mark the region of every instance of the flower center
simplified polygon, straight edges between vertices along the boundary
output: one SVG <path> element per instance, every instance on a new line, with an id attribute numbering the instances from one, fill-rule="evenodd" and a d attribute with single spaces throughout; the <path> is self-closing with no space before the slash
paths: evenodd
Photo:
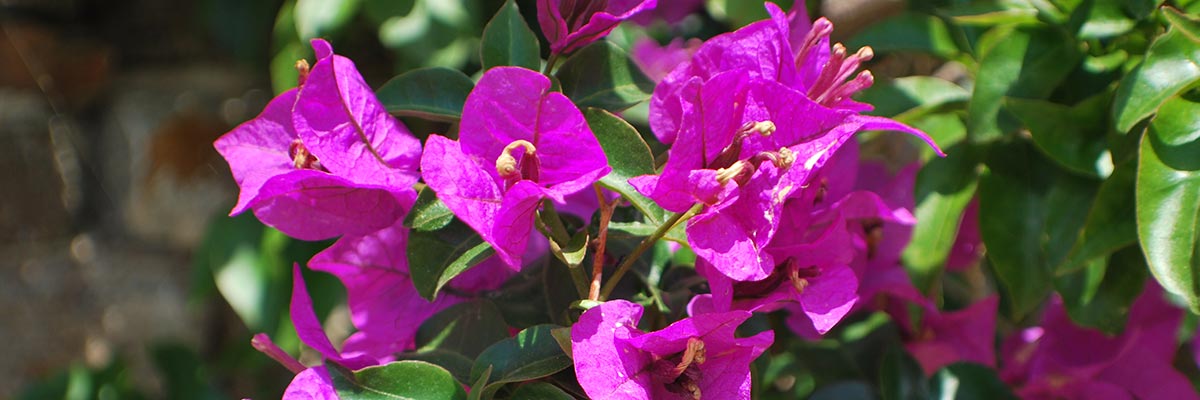
<path id="1" fill-rule="evenodd" d="M 820 66 L 821 72 L 808 90 L 807 96 L 820 104 L 832 107 L 873 84 L 873 75 L 868 71 L 861 71 L 855 77 L 851 78 L 863 63 L 873 58 L 873 50 L 869 47 L 864 47 L 849 56 L 846 49 L 841 43 L 833 45 L 827 64 Z M 818 47 L 827 43 L 833 25 L 823 17 L 816 21 L 806 37 L 797 54 L 796 62 L 798 67 L 802 67 L 802 63 L 807 62 L 807 57 Z"/>
<path id="2" fill-rule="evenodd" d="M 305 82 L 310 72 L 310 66 L 305 59 L 298 59 L 295 64 L 295 68 L 298 72 L 297 79 L 297 86 L 302 86 Z"/>
<path id="3" fill-rule="evenodd" d="M 867 247 L 867 259 L 870 260 L 876 256 L 878 245 L 883 241 L 883 221 L 878 218 L 868 218 L 862 221 L 862 226 L 865 236 Z"/>
<path id="4" fill-rule="evenodd" d="M 662 383 L 667 390 L 674 393 L 691 395 L 693 399 L 701 399 L 701 392 L 697 382 L 703 377 L 699 365 L 705 364 L 707 356 L 704 343 L 701 339 L 693 337 L 688 339 L 687 346 L 683 352 L 655 361 L 652 368 L 655 379 Z"/>
<path id="5" fill-rule="evenodd" d="M 309 169 L 313 170 L 326 171 L 316 156 L 309 152 L 300 139 L 295 139 L 289 146 L 288 150 L 294 166 L 297 169 Z"/>
<path id="6" fill-rule="evenodd" d="M 723 149 L 706 167 L 712 169 L 722 169 L 731 167 L 739 158 L 743 145 L 744 140 L 754 134 L 758 134 L 764 136 L 769 136 L 776 131 L 776 126 L 770 121 L 760 121 L 756 122 L 748 122 L 742 125 L 735 134 L 731 144 Z"/>
<path id="7" fill-rule="evenodd" d="M 757 281 L 734 282 L 733 287 L 736 298 L 758 298 L 765 297 L 776 290 L 787 281 L 792 287 L 798 294 L 802 294 L 809 284 L 809 279 L 820 276 L 820 270 L 814 266 L 801 269 L 800 262 L 793 257 L 789 257 L 785 262 L 777 266 L 771 274 L 765 279 Z"/>
<path id="8" fill-rule="evenodd" d="M 524 140 L 516 140 L 505 147 L 496 161 L 496 169 L 500 177 L 505 180 L 506 190 L 520 180 L 538 181 L 540 176 L 540 163 L 536 155 L 536 147 L 531 143 Z M 519 148 L 524 150 L 515 154 L 513 152 Z"/>

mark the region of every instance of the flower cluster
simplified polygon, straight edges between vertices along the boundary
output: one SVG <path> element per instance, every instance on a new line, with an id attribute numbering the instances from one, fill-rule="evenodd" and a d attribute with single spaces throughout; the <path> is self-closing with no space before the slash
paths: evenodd
<path id="1" fill-rule="evenodd" d="M 833 25 L 823 17 L 811 22 L 801 8 L 786 11 L 767 2 L 769 18 L 704 41 L 674 42 L 663 48 L 644 42 L 634 48 L 633 58 L 657 84 L 649 100 L 648 135 L 668 147 L 652 173 L 605 183 L 621 158 L 596 130 L 589 110 L 581 110 L 552 75 L 555 59 L 572 55 L 630 18 L 679 20 L 669 5 L 649 0 L 600 1 L 538 0 L 538 19 L 552 55 L 544 72 L 506 65 L 483 70 L 468 95 L 455 128 L 418 139 L 380 103 L 350 60 L 335 54 L 326 40 L 312 40 L 316 64 L 299 63 L 299 86 L 277 96 L 260 115 L 216 141 L 242 191 L 231 215 L 250 210 L 264 223 L 301 240 L 339 239 L 307 262 L 308 268 L 337 276 L 347 289 L 349 310 L 356 332 L 335 348 L 315 315 L 297 264 L 290 313 L 300 339 L 328 361 L 354 370 L 386 364 L 415 347 L 420 324 L 453 305 L 494 295 L 513 276 L 546 267 L 547 251 L 565 264 L 580 293 L 563 348 L 573 358 L 574 376 L 583 392 L 594 399 L 746 399 L 751 395 L 751 363 L 770 348 L 779 332 L 741 326 L 756 313 L 780 312 L 791 335 L 817 340 L 855 310 L 884 311 L 897 322 L 907 348 L 928 375 L 953 362 L 966 361 L 995 367 L 996 297 L 987 297 L 959 311 L 944 312 L 912 284 L 900 260 L 915 223 L 913 189 L 920 163 L 897 167 L 861 160 L 858 132 L 891 131 L 913 135 L 944 156 L 926 133 L 891 119 L 864 114 L 873 108 L 852 98 L 875 80 L 862 66 L 874 56 L 869 47 L 852 52 L 829 40 Z M 1172 377 L 1164 386 L 1141 385 L 1138 377 L 1168 370 L 1169 350 L 1156 348 L 1157 336 L 1171 336 L 1180 318 L 1159 311 L 1158 297 L 1135 305 L 1134 317 L 1155 320 L 1113 339 L 1074 331 L 1060 306 L 1052 305 L 1041 326 L 1018 334 L 1006 344 L 1004 379 L 1031 398 L 1084 398 L 1112 391 L 1154 399 L 1182 384 Z M 418 292 L 408 250 L 413 233 L 405 218 L 415 207 L 419 189 L 464 224 L 495 254 L 479 263 L 463 261 L 434 296 Z M 686 315 L 658 313 L 658 321 L 642 321 L 643 305 L 617 298 L 614 289 L 644 251 L 668 234 L 696 256 L 694 273 L 705 285 L 686 301 Z M 260 334 L 253 344 L 297 374 L 284 397 L 337 398 L 330 370 L 304 367 Z M 645 206 L 620 214 L 626 219 L 658 222 L 633 250 L 605 245 L 615 209 L 639 199 L 651 201 L 661 218 L 649 218 Z M 948 264 L 960 269 L 980 258 L 979 229 L 969 211 Z M 1100 343 L 1111 352 L 1078 361 L 1066 346 Z M 590 277 L 582 267 L 581 250 L 595 262 Z M 562 218 L 555 209 L 568 210 L 579 218 Z M 1129 365 L 1154 366 L 1134 374 Z M 681 2 L 686 14 L 699 3 Z M 1114 384 L 1088 383 L 1112 377 Z"/>

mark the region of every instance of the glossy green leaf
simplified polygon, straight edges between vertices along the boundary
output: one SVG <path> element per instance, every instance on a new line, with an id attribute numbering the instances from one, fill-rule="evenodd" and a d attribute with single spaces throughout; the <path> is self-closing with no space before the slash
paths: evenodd
<path id="1" fill-rule="evenodd" d="M 410 71 L 394 77 L 376 90 L 376 95 L 389 113 L 399 116 L 410 116 L 437 121 L 456 122 L 461 118 L 463 106 L 468 95 L 475 86 L 469 77 L 457 70 L 441 67 L 429 67 Z"/>
<path id="2" fill-rule="evenodd" d="M 1109 108 L 1110 95 L 1104 93 L 1085 100 L 1074 106 L 1067 106 L 1042 100 L 1008 98 L 1006 104 L 1007 109 L 1027 126 L 1037 147 L 1052 159 L 1068 169 L 1083 174 L 1096 177 L 1106 177 L 1112 170 L 1112 163 L 1108 153 L 1105 137 L 1108 131 L 1107 112 Z"/>
<path id="3" fill-rule="evenodd" d="M 1187 15 L 1172 7 L 1163 7 L 1164 15 L 1170 24 L 1182 34 L 1186 36 L 1194 42 L 1200 42 L 1200 21 L 1192 17 Z"/>
<path id="4" fill-rule="evenodd" d="M 1110 334 L 1118 334 L 1124 329 L 1131 305 L 1142 292 L 1147 274 L 1147 268 L 1143 254 L 1137 246 L 1129 246 L 1113 254 L 1111 258 L 1101 258 L 1093 260 L 1087 267 L 1074 273 L 1059 277 L 1055 282 L 1069 316 L 1078 325 L 1095 328 Z"/>
<path id="5" fill-rule="evenodd" d="M 1200 134 L 1200 103 L 1192 99 L 1176 97 L 1165 101 L 1141 142 L 1136 185 L 1136 212 L 1138 235 L 1152 273 L 1164 289 L 1185 299 L 1194 311 L 1200 311 L 1200 279 L 1196 276 L 1200 266 L 1200 191 Z"/>
<path id="6" fill-rule="evenodd" d="M 880 392 L 882 400 L 920 400 L 930 398 L 928 384 L 921 366 L 915 359 L 900 347 L 890 347 L 884 355 L 880 371 Z"/>
<path id="7" fill-rule="evenodd" d="M 454 221 L 454 214 L 437 197 L 435 192 L 429 188 L 425 188 L 420 191 L 417 199 L 405 219 L 404 226 L 420 231 L 435 231 L 444 228 Z"/>
<path id="8" fill-rule="evenodd" d="M 1000 27 L 988 32 L 991 38 L 980 39 L 994 42 L 981 59 L 976 81 L 968 109 L 968 131 L 973 141 L 991 140 L 1015 129 L 1008 116 L 1001 112 L 1004 97 L 1039 99 L 1048 97 L 1057 85 L 1076 67 L 1083 56 L 1073 39 L 1059 31 L 1047 28 L 1019 27 Z"/>
<path id="9" fill-rule="evenodd" d="M 417 348 L 423 350 L 437 349 L 454 351 L 467 357 L 473 359 L 485 349 L 495 343 L 508 337 L 508 327 L 499 310 L 490 300 L 477 299 L 471 301 L 454 305 L 439 312 L 420 325 L 415 340 Z"/>
<path id="10" fill-rule="evenodd" d="M 1017 398 L 1008 387 L 997 375 L 997 370 L 980 365 L 967 363 L 955 363 L 941 369 L 930 378 L 931 398 L 935 399 L 950 400 L 1017 400 Z"/>
<path id="11" fill-rule="evenodd" d="M 484 392 L 482 398 L 487 399 L 506 383 L 530 380 L 548 376 L 571 366 L 573 361 L 562 351 L 551 332 L 557 325 L 536 325 L 520 332 L 514 337 L 492 345 L 479 355 L 472 370 L 472 378 L 479 378 L 488 368 L 492 369 L 491 377 L 484 388 L 473 388 Z"/>
<path id="12" fill-rule="evenodd" d="M 482 262 L 495 253 L 493 248 L 462 222 L 454 221 L 444 229 L 432 232 L 412 231 L 408 239 L 407 254 L 411 277 L 416 288 L 422 297 L 432 301 L 443 286 L 456 276 Z"/>
<path id="13" fill-rule="evenodd" d="M 1113 173 L 1100 187 L 1095 200 L 1091 207 L 1083 230 L 1064 263 L 1057 267 L 1057 274 L 1069 273 L 1084 267 L 1096 258 L 1105 257 L 1113 252 L 1136 242 L 1137 234 L 1134 209 L 1135 165 L 1130 162 L 1117 169 Z"/>
<path id="14" fill-rule="evenodd" d="M 991 26 L 1011 24 L 1031 25 L 1037 23 L 1038 10 L 1028 2 L 1020 1 L 990 1 L 986 2 L 976 2 L 952 8 L 948 13 L 952 20 L 958 24 L 972 26 Z"/>
<path id="15" fill-rule="evenodd" d="M 874 105 L 875 109 L 870 114 L 890 117 L 899 121 L 909 123 L 925 115 L 946 105 L 958 103 L 964 103 L 972 96 L 967 90 L 956 84 L 939 78 L 924 76 L 913 76 L 894 79 L 889 82 L 876 84 L 860 93 L 858 100 Z"/>
<path id="16" fill-rule="evenodd" d="M 1191 40 L 1177 28 L 1173 28 L 1154 40 L 1142 63 L 1122 79 L 1117 92 L 1113 107 L 1117 132 L 1124 133 L 1130 131 L 1134 125 L 1156 112 L 1163 103 L 1200 79 L 1200 44 Z"/>
<path id="17" fill-rule="evenodd" d="M 988 168 L 979 182 L 980 216 L 980 232 L 987 249 L 987 255 L 1005 292 L 1009 312 L 1014 319 L 1019 319 L 1039 306 L 1052 288 L 1054 269 L 1066 256 L 1084 222 L 1097 185 L 1092 181 L 1061 171 L 1026 142 L 1009 142 L 993 146 L 986 163 Z"/>
<path id="18" fill-rule="evenodd" d="M 594 107 L 617 112 L 649 99 L 655 86 L 632 61 L 626 52 L 610 42 L 601 40 L 579 50 L 564 62 L 555 74 L 561 83 L 563 93 L 581 108 Z"/>
<path id="19" fill-rule="evenodd" d="M 613 172 L 600 179 L 600 185 L 620 194 L 647 217 L 650 223 L 656 226 L 665 221 L 666 212 L 650 199 L 640 194 L 628 183 L 628 179 L 638 176 L 655 174 L 653 156 L 648 146 L 634 127 L 622 119 L 602 109 L 589 108 L 584 111 L 585 119 L 605 153 Z"/>
<path id="20" fill-rule="evenodd" d="M 537 37 L 524 20 L 514 0 L 508 0 L 504 4 L 484 28 L 480 44 L 482 65 L 485 70 L 498 66 L 519 66 L 534 70 L 539 69 L 541 63 L 539 43 Z"/>
<path id="21" fill-rule="evenodd" d="M 342 400 L 411 399 L 466 399 L 466 394 L 461 385 L 444 369 L 436 365 L 420 361 L 399 361 L 380 366 L 369 367 L 358 371 L 352 371 L 334 363 L 326 364 L 338 395 Z"/>
<path id="22" fill-rule="evenodd" d="M 917 223 L 913 230 L 911 241 L 902 254 L 904 264 L 918 289 L 924 291 L 929 290 L 942 269 L 956 239 L 963 212 L 976 193 L 980 157 L 969 143 L 961 143 L 956 146 L 946 149 L 946 158 L 933 158 L 918 174 L 914 190 L 916 202 L 915 215 Z"/>
<path id="23" fill-rule="evenodd" d="M 354 15 L 357 11 L 359 4 L 359 0 L 297 0 L 294 12 L 296 30 L 301 40 L 305 40 L 322 37 L 327 37 L 341 29 Z"/>
<path id="24" fill-rule="evenodd" d="M 1135 27 L 1137 20 L 1126 12 L 1127 1 L 1121 0 L 1089 0 L 1074 9 L 1070 21 L 1069 27 L 1077 32 L 1077 36 L 1083 39 L 1106 39 L 1126 33 Z"/>
<path id="25" fill-rule="evenodd" d="M 474 361 L 454 351 L 433 349 L 435 350 L 427 350 L 403 353 L 397 355 L 397 361 L 410 360 L 426 362 L 437 365 L 447 370 L 460 384 L 469 384 L 470 372 Z"/>
<path id="26" fill-rule="evenodd" d="M 508 400 L 573 400 L 576 398 L 559 388 L 549 383 L 543 382 L 534 382 L 529 384 L 523 385 L 517 388 Z"/>
<path id="27" fill-rule="evenodd" d="M 855 49 L 870 45 L 875 52 L 884 53 L 902 51 L 914 51 L 932 54 L 945 59 L 951 59 L 960 53 L 945 23 L 939 18 L 931 15 L 915 13 L 904 13 L 870 26 L 847 43 L 848 49 Z"/>

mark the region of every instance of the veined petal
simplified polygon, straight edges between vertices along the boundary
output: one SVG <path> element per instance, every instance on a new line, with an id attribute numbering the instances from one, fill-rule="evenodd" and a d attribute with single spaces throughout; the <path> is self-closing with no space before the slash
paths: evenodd
<path id="1" fill-rule="evenodd" d="M 313 45 L 319 56 L 300 91 L 294 110 L 294 127 L 302 141 L 330 172 L 362 185 L 374 185 L 398 191 L 411 190 L 418 177 L 417 167 L 421 152 L 420 142 L 398 121 L 387 112 L 358 72 L 353 62 L 347 58 L 332 54 L 328 43 L 314 38 Z"/>

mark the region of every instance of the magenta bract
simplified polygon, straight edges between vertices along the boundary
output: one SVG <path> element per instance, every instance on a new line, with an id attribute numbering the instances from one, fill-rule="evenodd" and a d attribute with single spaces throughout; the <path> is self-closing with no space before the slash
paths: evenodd
<path id="1" fill-rule="evenodd" d="M 519 268 L 540 201 L 546 198 L 561 204 L 566 196 L 586 188 L 611 171 L 603 152 L 579 110 L 562 93 L 550 92 L 550 80 L 537 72 L 515 67 L 498 67 L 487 71 L 468 97 L 464 109 L 458 142 L 434 134 L 429 137 L 422 160 L 424 179 L 451 211 L 490 244 L 505 263 L 514 268 Z"/>
<path id="2" fill-rule="evenodd" d="M 699 398 L 749 399 L 751 386 L 749 366 L 773 341 L 773 333 L 768 331 L 746 338 L 735 338 L 735 330 L 751 313 L 743 311 L 699 315 L 681 320 L 661 330 L 647 333 L 636 329 L 642 313 L 641 306 L 622 300 L 613 300 L 587 310 L 571 330 L 572 350 L 577 378 L 588 395 L 594 399 L 691 399 Z"/>
<path id="3" fill-rule="evenodd" d="M 241 189 L 238 202 L 231 215 L 251 209 L 262 222 L 301 240 L 319 240 L 346 234 L 365 234 L 388 226 L 404 214 L 415 198 L 413 187 L 417 180 L 417 162 L 421 149 L 419 141 L 402 125 L 387 113 L 348 59 L 333 54 L 328 43 L 320 39 L 312 41 L 318 60 L 300 88 L 287 91 L 275 98 L 258 117 L 239 126 L 215 142 L 214 146 L 226 158 Z"/>
<path id="4" fill-rule="evenodd" d="M 579 49 L 605 36 L 621 22 L 641 12 L 655 8 L 657 0 L 537 0 L 538 21 L 543 33 L 550 44 L 551 52 L 559 54 L 567 54 Z"/>

